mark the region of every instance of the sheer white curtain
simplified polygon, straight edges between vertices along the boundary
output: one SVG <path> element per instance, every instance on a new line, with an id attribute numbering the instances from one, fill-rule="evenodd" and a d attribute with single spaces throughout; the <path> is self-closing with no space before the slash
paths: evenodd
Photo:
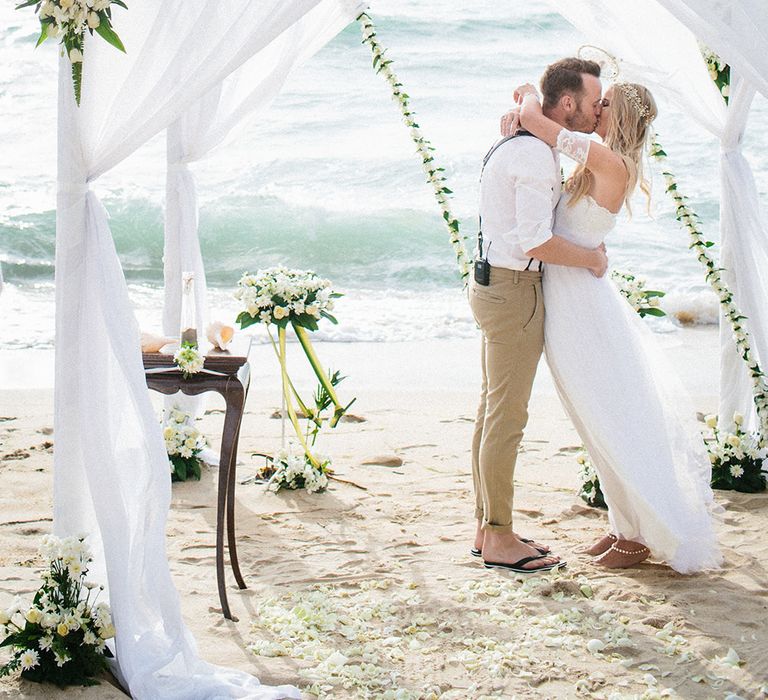
<path id="1" fill-rule="evenodd" d="M 768 97 L 768 3 L 764 0 L 672 0 L 658 0 L 699 38 L 722 58 L 760 92 Z"/>
<path id="2" fill-rule="evenodd" d="M 133 0 L 127 12 L 116 11 L 115 25 L 129 52 L 124 56 L 102 41 L 88 38 L 81 107 L 75 104 L 67 59 L 61 58 L 59 88 L 57 239 L 56 264 L 56 342 L 54 528 L 59 535 L 87 533 L 96 553 L 95 575 L 106 575 L 117 632 L 116 643 L 118 674 L 135 698 L 176 699 L 243 697 L 262 698 L 299 697 L 296 688 L 266 688 L 250 675 L 210 666 L 198 658 L 193 640 L 182 620 L 178 597 L 170 576 L 164 542 L 170 495 L 169 469 L 160 430 L 148 399 L 138 342 L 138 330 L 104 210 L 89 184 L 167 126 L 252 56 L 264 50 L 321 0 Z"/>
<path id="3" fill-rule="evenodd" d="M 687 28 L 662 5 L 686 4 L 681 0 L 551 0 L 558 11 L 595 43 L 621 59 L 622 78 L 647 84 L 656 93 L 676 102 L 694 121 L 707 129 L 721 141 L 721 263 L 727 270 L 724 277 L 734 293 L 735 301 L 749 319 L 745 324 L 750 332 L 757 357 L 762 361 L 768 360 L 768 310 L 764 307 L 768 293 L 768 239 L 750 166 L 741 154 L 741 143 L 755 89 L 735 71 L 730 101 L 727 108 L 705 67 L 694 31 L 707 23 L 703 20 Z M 748 416 L 749 427 L 757 427 L 748 369 L 736 352 L 729 323 L 721 320 L 721 340 L 720 417 L 728 422 L 736 409 Z M 754 5 L 754 20 L 762 13 L 755 3 L 727 3 L 714 0 L 696 0 L 699 16 L 711 15 L 712 27 L 718 26 L 715 20 L 721 15 L 743 17 L 735 5 Z M 753 32 L 741 37 L 733 34 L 732 41 L 746 43 L 760 34 L 756 26 Z M 755 53 L 763 51 L 762 61 L 768 56 L 768 44 L 753 47 Z M 720 51 L 727 43 L 721 37 L 720 46 L 711 46 Z M 744 21 L 733 24 L 741 29 Z"/>
<path id="4" fill-rule="evenodd" d="M 163 315 L 163 328 L 167 335 L 177 334 L 180 320 L 181 292 L 181 273 L 188 270 L 195 272 L 198 329 L 204 329 L 207 318 L 205 271 L 198 238 L 198 206 L 195 176 L 188 165 L 204 158 L 267 107 L 277 94 L 292 70 L 315 53 L 365 8 L 365 4 L 356 0 L 322 0 L 267 47 L 217 85 L 167 129 L 167 163 L 165 247 L 164 254 L 165 300 Z"/>

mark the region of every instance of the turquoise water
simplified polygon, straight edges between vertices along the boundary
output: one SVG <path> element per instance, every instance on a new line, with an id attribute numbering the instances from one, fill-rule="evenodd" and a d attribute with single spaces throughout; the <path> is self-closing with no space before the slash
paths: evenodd
<path id="1" fill-rule="evenodd" d="M 223 147 L 195 166 L 201 202 L 200 235 L 215 312 L 226 317 L 237 312 L 229 293 L 242 272 L 280 263 L 316 270 L 347 294 L 339 306 L 341 325 L 326 332 L 329 339 L 399 340 L 411 337 L 461 337 L 475 333 L 458 282 L 452 250 L 414 150 L 384 81 L 371 70 L 368 49 L 360 44 L 358 27 L 351 25 L 289 79 L 284 90 L 267 111 L 254 117 Z M 454 208 L 466 236 L 474 233 L 480 159 L 496 136 L 498 117 L 507 107 L 514 84 L 535 80 L 549 61 L 574 52 L 584 40 L 542 1 L 515 8 L 484 0 L 471 4 L 393 0 L 370 10 L 427 137 L 432 140 L 455 193 Z M 52 342 L 55 173 L 56 48 L 52 45 L 33 50 L 36 29 L 34 17 L 5 5 L 0 10 L 0 136 L 0 259 L 8 287 L 0 301 L 0 312 L 7 319 L 0 334 L 0 347 L 46 346 Z M 161 134 L 94 184 L 111 215 L 111 227 L 142 326 L 158 327 L 161 298 L 164 165 L 164 142 Z M 646 276 L 651 286 L 667 290 L 670 310 L 687 309 L 703 324 L 716 320 L 716 304 L 676 222 L 660 181 L 655 181 L 653 219 L 644 215 L 644 204 L 637 202 L 634 219 L 623 221 L 608 245 L 614 266 Z M 674 170 L 704 221 L 708 236 L 717 241 L 717 143 L 667 104 L 656 124 Z M 755 169 L 760 191 L 768 192 L 768 151 L 765 134 L 754 128 L 748 133 L 745 150 Z M 768 108 L 763 100 L 756 102 L 751 124 L 765 123 Z M 22 311 L 36 308 L 33 320 Z"/>

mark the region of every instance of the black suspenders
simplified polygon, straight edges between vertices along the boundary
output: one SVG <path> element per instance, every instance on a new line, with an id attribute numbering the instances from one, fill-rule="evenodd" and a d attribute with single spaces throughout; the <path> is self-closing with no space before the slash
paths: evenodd
<path id="1" fill-rule="evenodd" d="M 485 156 L 483 160 L 483 164 L 481 169 L 480 180 L 482 180 L 482 176 L 485 168 L 490 158 L 501 145 L 512 139 L 522 135 L 533 136 L 530 132 L 523 130 L 518 130 L 515 134 L 505 137 L 494 144 Z M 487 263 L 487 251 L 484 259 L 483 254 L 482 218 L 479 214 L 478 247 L 478 257 Z M 530 258 L 524 270 L 528 271 L 535 258 Z M 541 261 L 539 261 L 538 270 L 541 271 L 542 267 Z"/>

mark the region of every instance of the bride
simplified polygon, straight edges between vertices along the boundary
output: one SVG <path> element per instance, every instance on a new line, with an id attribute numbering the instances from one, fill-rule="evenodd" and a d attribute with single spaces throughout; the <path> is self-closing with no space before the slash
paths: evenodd
<path id="1" fill-rule="evenodd" d="M 607 277 L 597 278 L 584 269 L 547 264 L 543 278 L 545 305 L 545 353 L 558 393 L 594 464 L 608 508 L 610 531 L 587 550 L 603 566 L 613 568 L 634 566 L 652 555 L 683 574 L 718 566 L 721 562 L 710 511 L 713 507 L 709 463 L 696 427 L 673 411 L 680 396 L 671 394 L 649 332 Z M 606 90 L 596 131 L 602 145 L 581 133 L 570 132 L 543 114 L 536 89 L 529 83 L 518 88 L 514 96 L 521 105 L 519 115 L 511 113 L 502 118 L 503 132 L 520 126 L 578 163 L 572 175 L 556 208 L 553 232 L 583 246 L 595 248 L 615 226 L 617 215 L 638 186 L 649 196 L 642 172 L 642 156 L 657 109 L 651 93 L 640 84 L 617 83 Z"/>

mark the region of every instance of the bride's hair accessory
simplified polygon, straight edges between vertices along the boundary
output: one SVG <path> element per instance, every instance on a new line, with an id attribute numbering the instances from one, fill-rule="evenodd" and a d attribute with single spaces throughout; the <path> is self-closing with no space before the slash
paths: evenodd
<path id="1" fill-rule="evenodd" d="M 643 103 L 635 86 L 629 83 L 624 83 L 620 82 L 614 84 L 614 88 L 621 91 L 632 105 L 646 125 L 650 124 L 654 116 L 648 105 Z"/>
<path id="2" fill-rule="evenodd" d="M 577 57 L 584 60 L 589 60 L 598 64 L 601 69 L 601 77 L 611 81 L 616 80 L 620 72 L 618 59 L 608 52 L 597 46 L 585 44 L 579 47 L 577 53 Z"/>

